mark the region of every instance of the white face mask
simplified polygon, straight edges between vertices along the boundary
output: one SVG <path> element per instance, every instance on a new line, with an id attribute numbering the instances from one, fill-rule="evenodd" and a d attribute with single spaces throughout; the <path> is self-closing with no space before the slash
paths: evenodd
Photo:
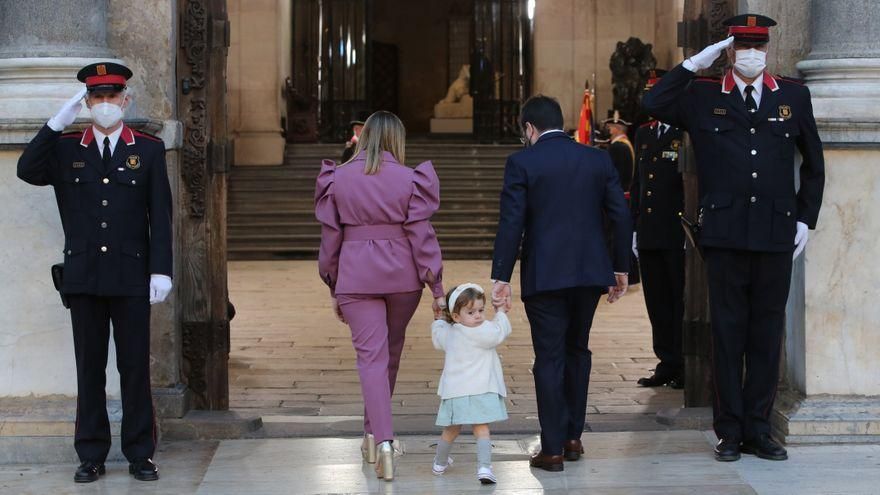
<path id="1" fill-rule="evenodd" d="M 739 73 L 748 78 L 753 78 L 758 76 L 766 68 L 766 53 L 760 50 L 753 48 L 743 50 L 736 50 L 735 61 L 734 66 Z"/>
<path id="2" fill-rule="evenodd" d="M 118 105 L 106 102 L 102 102 L 91 107 L 90 109 L 92 117 L 95 123 L 104 128 L 109 128 L 114 126 L 122 120 L 123 114 L 123 109 Z"/>

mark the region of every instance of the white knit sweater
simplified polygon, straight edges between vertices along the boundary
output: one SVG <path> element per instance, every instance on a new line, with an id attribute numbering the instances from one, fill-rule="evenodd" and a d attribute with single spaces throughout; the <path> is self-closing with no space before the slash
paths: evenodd
<path id="1" fill-rule="evenodd" d="M 507 396 L 500 360 L 495 349 L 511 332 L 511 325 L 505 313 L 497 312 L 493 320 L 484 322 L 480 326 L 472 328 L 457 324 L 451 324 L 443 320 L 436 320 L 432 325 L 432 337 L 434 348 L 445 351 L 445 362 L 438 389 L 438 394 L 443 399 L 482 394 L 492 392 Z"/>

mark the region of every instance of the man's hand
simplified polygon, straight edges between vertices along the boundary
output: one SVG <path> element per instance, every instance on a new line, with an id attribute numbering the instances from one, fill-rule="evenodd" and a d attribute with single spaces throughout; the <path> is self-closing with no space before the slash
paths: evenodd
<path id="1" fill-rule="evenodd" d="M 150 284 L 150 297 L 149 301 L 151 305 L 164 302 L 165 301 L 173 286 L 171 277 L 160 274 L 152 274 Z"/>
<path id="2" fill-rule="evenodd" d="M 637 233 L 633 231 L 632 242 L 632 251 L 634 255 L 638 258 L 639 255 L 637 245 Z"/>
<path id="3" fill-rule="evenodd" d="M 337 319 L 341 322 L 345 324 L 347 323 L 339 305 L 337 298 L 331 296 L 331 304 L 335 315 Z"/>
<path id="4" fill-rule="evenodd" d="M 47 123 L 50 128 L 57 132 L 63 131 L 65 128 L 73 123 L 82 108 L 82 100 L 86 93 L 86 88 L 83 88 L 63 105 L 56 115 L 51 118 Z"/>
<path id="5" fill-rule="evenodd" d="M 503 307 L 505 312 L 510 311 L 512 304 L 512 289 L 509 283 L 499 281 L 495 281 L 493 286 L 492 295 L 492 303 L 496 310 Z"/>
<path id="6" fill-rule="evenodd" d="M 609 287 L 608 290 L 609 292 L 607 301 L 610 303 L 614 303 L 615 302 L 626 293 L 628 285 L 628 274 L 624 273 L 615 273 L 615 277 L 617 285 Z"/>
<path id="7" fill-rule="evenodd" d="M 685 68 L 694 72 L 709 68 L 721 54 L 723 50 L 733 43 L 735 37 L 731 36 L 726 39 L 708 46 L 700 52 L 686 60 L 684 66 Z"/>
<path id="8" fill-rule="evenodd" d="M 797 230 L 794 242 L 795 244 L 795 249 L 793 255 L 793 259 L 796 259 L 804 250 L 808 240 L 809 235 L 809 231 L 808 227 L 805 223 L 801 222 L 797 222 Z"/>
<path id="9" fill-rule="evenodd" d="M 438 297 L 433 300 L 432 307 L 434 314 L 434 319 L 439 320 L 444 318 L 444 311 L 447 305 L 446 302 L 445 297 Z"/>

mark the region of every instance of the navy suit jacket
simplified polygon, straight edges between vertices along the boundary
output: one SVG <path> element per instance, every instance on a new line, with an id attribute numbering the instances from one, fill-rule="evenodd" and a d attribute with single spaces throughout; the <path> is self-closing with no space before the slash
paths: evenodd
<path id="1" fill-rule="evenodd" d="M 543 136 L 533 145 L 508 157 L 500 203 L 500 219 L 494 247 L 492 279 L 509 281 L 522 244 L 521 289 L 523 298 L 542 292 L 575 287 L 606 287 L 615 285 L 614 272 L 630 271 L 631 218 L 618 175 L 607 152 L 577 143 L 561 132 L 554 132 Z M 603 221 L 606 216 L 612 225 L 614 252 L 612 262 L 604 236 Z"/>

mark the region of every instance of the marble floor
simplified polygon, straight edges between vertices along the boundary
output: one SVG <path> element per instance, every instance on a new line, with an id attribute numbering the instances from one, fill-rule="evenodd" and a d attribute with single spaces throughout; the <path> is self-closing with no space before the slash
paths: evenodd
<path id="1" fill-rule="evenodd" d="M 164 444 L 156 457 L 163 479 L 153 483 L 132 481 L 124 464 L 108 464 L 108 474 L 97 482 L 83 486 L 72 483 L 72 465 L 0 466 L 0 494 L 245 494 L 249 495 L 276 494 L 383 493 L 388 494 L 575 494 L 690 495 L 777 494 L 781 495 L 878 494 L 880 485 L 880 445 L 826 446 L 800 446 L 789 448 L 790 460 L 786 462 L 765 461 L 749 456 L 736 463 L 718 463 L 711 458 L 712 433 L 694 431 L 585 433 L 583 438 L 587 452 L 583 460 L 565 464 L 565 472 L 551 473 L 528 468 L 526 454 L 536 448 L 537 437 L 494 436 L 493 466 L 499 484 L 482 487 L 475 478 L 474 441 L 465 435 L 453 448 L 455 463 L 446 474 L 438 478 L 430 473 L 435 436 L 402 436 L 396 443 L 399 449 L 395 480 L 389 483 L 376 479 L 371 467 L 360 462 L 359 439 L 344 438 L 262 439 L 213 442 L 177 442 Z"/>
<path id="2" fill-rule="evenodd" d="M 260 414 L 267 424 L 282 425 L 293 435 L 356 432 L 361 425 L 351 419 L 362 414 L 360 387 L 348 327 L 337 321 L 331 311 L 328 291 L 317 275 L 316 261 L 229 262 L 229 292 L 238 312 L 231 325 L 230 378 L 230 406 L 246 414 Z M 682 392 L 666 388 L 646 389 L 637 386 L 638 377 L 649 376 L 657 361 L 652 350 L 650 325 L 639 285 L 616 304 L 600 303 L 589 340 L 593 358 L 588 404 L 591 425 L 610 417 L 652 420 L 658 410 L 682 406 Z M 444 355 L 432 347 L 430 335 L 431 301 L 427 290 L 409 328 L 393 402 L 396 428 L 403 433 L 434 433 L 433 422 L 439 402 L 436 393 Z M 512 420 L 498 427 L 510 433 L 533 433 L 537 411 L 531 367 L 534 359 L 528 323 L 521 302 L 517 299 L 510 315 L 514 333 L 498 348 L 508 389 L 508 410 Z M 448 286 L 472 280 L 488 288 L 489 261 L 453 260 L 444 264 L 444 279 Z M 332 431 L 324 431 L 314 425 L 336 423 Z M 514 273 L 514 287 L 518 287 L 518 273 Z"/>

